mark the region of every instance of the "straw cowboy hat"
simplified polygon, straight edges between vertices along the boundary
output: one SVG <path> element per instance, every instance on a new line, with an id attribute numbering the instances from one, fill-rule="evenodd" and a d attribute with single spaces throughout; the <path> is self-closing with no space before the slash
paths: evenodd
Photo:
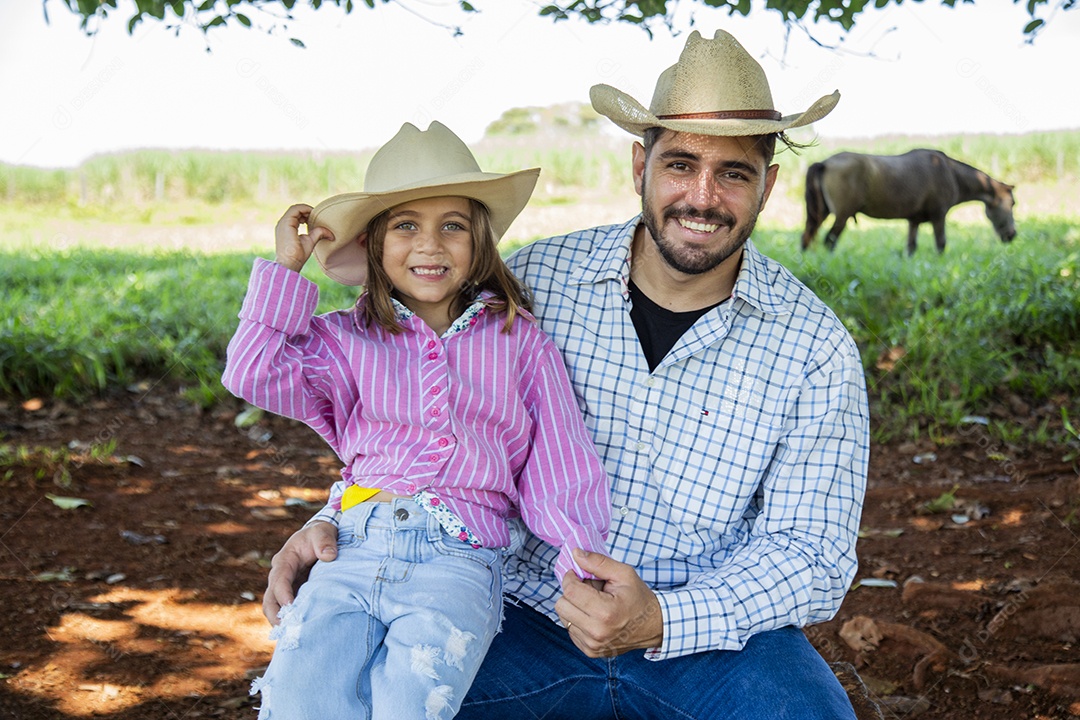
<path id="1" fill-rule="evenodd" d="M 404 203 L 433 197 L 454 196 L 474 199 L 484 204 L 490 212 L 492 228 L 498 241 L 526 205 L 532 193 L 540 171 L 536 168 L 505 174 L 482 172 L 471 151 L 453 132 L 439 122 L 432 122 L 425 132 L 406 122 L 394 137 L 379 149 L 373 157 L 365 174 L 363 191 L 333 196 L 318 204 L 311 213 L 307 223 L 310 228 L 321 226 L 332 230 L 334 241 L 324 240 L 315 244 L 314 253 L 327 276 L 345 285 L 362 285 L 366 278 L 366 249 L 355 241 L 372 219 L 384 211 Z"/>
<path id="2" fill-rule="evenodd" d="M 656 127 L 702 135 L 723 136 L 746 136 L 771 134 L 812 123 L 828 114 L 839 101 L 839 91 L 820 98 L 803 113 L 785 116 L 775 110 L 769 84 L 762 68 L 732 35 L 722 30 L 717 30 L 712 40 L 703 39 L 697 30 L 690 35 L 677 63 L 663 72 L 657 82 L 649 109 L 616 88 L 603 84 L 592 87 L 590 95 L 594 109 L 622 128 L 639 137 L 649 128 Z"/>

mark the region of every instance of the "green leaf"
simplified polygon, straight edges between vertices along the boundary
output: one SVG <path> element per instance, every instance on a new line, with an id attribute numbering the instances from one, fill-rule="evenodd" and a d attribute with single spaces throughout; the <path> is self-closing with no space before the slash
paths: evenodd
<path id="1" fill-rule="evenodd" d="M 260 407 L 248 406 L 246 409 L 237 415 L 234 421 L 235 426 L 239 428 L 246 428 L 256 424 L 262 419 L 264 412 Z"/>
<path id="2" fill-rule="evenodd" d="M 924 506 L 927 511 L 933 513 L 945 512 L 952 509 L 956 503 L 956 492 L 960 486 L 954 485 L 951 491 L 946 492 L 934 499 L 927 502 Z"/>
<path id="3" fill-rule="evenodd" d="M 53 502 L 53 504 L 62 509 L 69 510 L 85 506 L 89 507 L 93 505 L 90 501 L 80 498 L 57 496 L 50 494 L 46 494 L 46 498 Z"/>
<path id="4" fill-rule="evenodd" d="M 295 46 L 302 48 L 307 48 L 303 41 L 297 38 L 289 38 L 290 42 Z"/>
<path id="5" fill-rule="evenodd" d="M 69 567 L 65 567 L 57 571 L 45 571 L 34 576 L 34 579 L 39 582 L 70 582 L 75 580 L 73 573 L 75 568 Z"/>
<path id="6" fill-rule="evenodd" d="M 237 21 L 242 25 L 246 27 L 251 27 L 252 23 L 250 19 L 245 15 L 241 13 L 237 13 L 236 16 Z"/>
<path id="7" fill-rule="evenodd" d="M 466 12 L 476 12 L 476 8 L 470 3 L 465 1 L 466 0 L 461 0 L 460 5 L 461 9 Z"/>
<path id="8" fill-rule="evenodd" d="M 1044 20 L 1040 19 L 1036 19 L 1026 25 L 1024 29 L 1024 34 L 1030 34 L 1032 33 L 1044 24 Z"/>

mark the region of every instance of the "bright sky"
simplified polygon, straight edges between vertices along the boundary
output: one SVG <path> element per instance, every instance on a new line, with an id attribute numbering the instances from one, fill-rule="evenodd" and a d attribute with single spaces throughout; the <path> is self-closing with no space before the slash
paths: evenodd
<path id="1" fill-rule="evenodd" d="M 361 1 L 349 17 L 333 6 L 299 12 L 288 34 L 303 39 L 308 49 L 295 48 L 284 36 L 236 27 L 209 33 L 210 54 L 200 31 L 185 27 L 178 36 L 158 23 L 142 24 L 131 37 L 126 32 L 128 2 L 91 38 L 78 31 L 77 18 L 55 0 L 49 2 L 51 24 L 46 24 L 38 0 L 0 0 L 0 92 L 5 108 L 0 135 L 0 162 L 50 167 L 74 166 L 92 154 L 144 147 L 173 148 L 354 150 L 381 145 L 407 120 L 424 127 L 432 118 L 442 121 L 469 143 L 481 137 L 486 126 L 508 108 L 588 100 L 589 86 L 603 82 L 628 92 L 647 107 L 658 74 L 677 60 L 692 22 L 708 37 L 719 26 L 733 33 L 766 68 L 777 109 L 786 114 L 802 111 L 820 96 L 839 88 L 843 96 L 837 109 L 814 128 L 823 137 L 851 137 L 890 134 L 1015 133 L 1080 127 L 1080 104 L 1065 78 L 1074 74 L 1080 41 L 1080 10 L 1057 13 L 1033 45 L 1024 44 L 1025 3 L 984 0 L 976 7 L 941 8 L 936 0 L 867 12 L 837 50 L 823 49 L 795 29 L 787 41 L 778 17 L 758 3 L 750 20 L 683 1 L 676 23 L 677 38 L 658 25 L 653 40 L 633 26 L 590 26 L 578 21 L 555 23 L 536 14 L 540 3 L 523 0 L 472 0 L 481 13 L 465 16 L 452 0 L 404 0 L 369 11 Z M 840 36 L 832 27 L 808 25 L 818 41 L 835 42 Z M 416 15 L 462 25 L 461 38 Z"/>

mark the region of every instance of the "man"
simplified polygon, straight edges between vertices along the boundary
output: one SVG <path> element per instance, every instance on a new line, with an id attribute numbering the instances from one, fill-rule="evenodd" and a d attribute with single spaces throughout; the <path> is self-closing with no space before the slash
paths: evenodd
<path id="1" fill-rule="evenodd" d="M 660 76 L 649 110 L 609 85 L 592 88 L 596 110 L 643 140 L 633 146 L 633 174 L 643 213 L 624 225 L 601 227 L 532 243 L 508 262 L 534 293 L 536 315 L 562 351 L 588 426 L 612 479 L 611 558 L 580 553 L 578 563 L 600 580 L 553 577 L 554 548 L 528 534 L 507 565 L 505 621 L 462 708 L 459 718 L 854 718 L 851 706 L 831 671 L 798 628 L 833 617 L 856 571 L 855 545 L 868 461 L 868 415 L 859 350 L 836 316 L 788 271 L 760 254 L 749 237 L 777 178 L 772 151 L 785 130 L 823 118 L 838 102 L 838 93 L 819 99 L 807 112 L 786 117 L 775 111 L 765 73 L 731 35 L 719 30 L 710 41 L 693 32 L 678 62 Z M 335 526 L 315 521 L 293 536 L 275 557 L 263 609 L 271 620 L 315 558 L 333 558 Z"/>

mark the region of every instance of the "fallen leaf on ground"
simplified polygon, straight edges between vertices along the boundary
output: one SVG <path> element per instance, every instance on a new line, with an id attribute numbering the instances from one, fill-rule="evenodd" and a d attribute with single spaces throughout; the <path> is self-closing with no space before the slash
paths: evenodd
<path id="1" fill-rule="evenodd" d="M 855 616 L 843 625 L 839 633 L 840 637 L 856 652 L 866 652 L 876 649 L 879 645 L 883 636 L 873 619 L 865 616 Z"/>
<path id="2" fill-rule="evenodd" d="M 57 496 L 50 494 L 45 495 L 53 504 L 62 509 L 66 510 L 92 506 L 92 502 L 88 500 L 80 498 Z"/>

